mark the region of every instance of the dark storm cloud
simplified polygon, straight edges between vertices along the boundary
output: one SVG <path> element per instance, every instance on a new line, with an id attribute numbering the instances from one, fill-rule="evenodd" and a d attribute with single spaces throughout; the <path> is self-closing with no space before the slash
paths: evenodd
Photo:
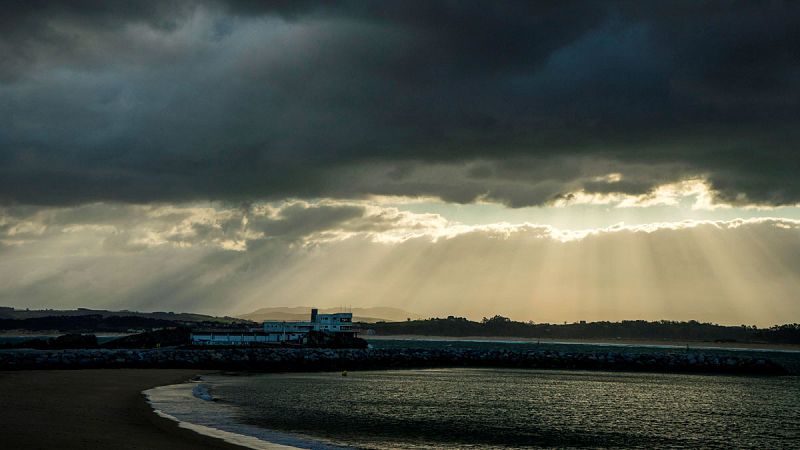
<path id="1" fill-rule="evenodd" d="M 357 206 L 326 206 L 310 207 L 305 204 L 297 203 L 281 209 L 277 217 L 257 217 L 251 218 L 251 229 L 265 233 L 268 237 L 291 238 L 302 237 L 320 231 L 327 230 L 349 220 L 362 217 L 364 213 L 364 208 Z"/>
<path id="2" fill-rule="evenodd" d="M 785 2 L 208 2 L 5 2 L 0 31 L 0 200 L 7 203 L 66 204 L 110 200 L 131 202 L 300 197 L 356 197 L 368 194 L 433 195 L 452 201 L 496 200 L 515 206 L 541 204 L 576 190 L 640 194 L 659 184 L 697 176 L 707 177 L 724 201 L 780 204 L 800 202 L 798 135 L 800 76 L 800 5 Z M 620 172 L 621 182 L 601 183 L 596 178 Z"/>

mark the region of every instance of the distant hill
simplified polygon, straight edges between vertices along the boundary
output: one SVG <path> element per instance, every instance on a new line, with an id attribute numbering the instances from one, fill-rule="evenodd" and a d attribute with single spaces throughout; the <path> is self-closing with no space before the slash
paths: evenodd
<path id="1" fill-rule="evenodd" d="M 384 321 L 388 322 L 401 321 L 405 321 L 409 318 L 413 320 L 422 318 L 422 316 L 401 309 L 388 307 L 368 307 L 366 308 L 348 308 L 347 311 L 353 313 L 355 322 L 361 322 L 372 323 Z M 239 316 L 240 318 L 257 322 L 268 320 L 300 321 L 309 320 L 310 316 L 311 307 L 269 307 L 259 309 L 250 313 Z M 319 312 L 325 314 L 335 313 L 344 311 L 340 308 L 320 308 Z"/>
<path id="2" fill-rule="evenodd" d="M 5 318 L 0 318 L 0 334 L 32 333 L 135 333 L 172 328 L 178 328 L 193 329 L 198 328 L 231 329 L 240 329 L 258 325 L 253 322 L 249 322 L 239 319 L 227 321 L 215 320 L 196 321 L 194 320 L 162 319 L 132 315 L 113 315 L 105 316 L 98 314 L 88 315 L 61 315 L 34 317 L 21 319 Z"/>
<path id="3" fill-rule="evenodd" d="M 69 317 L 92 316 L 100 316 L 104 318 L 115 316 L 136 317 L 168 321 L 185 322 L 216 322 L 229 323 L 240 322 L 242 319 L 231 317 L 216 317 L 207 315 L 191 313 L 157 312 L 141 312 L 125 310 L 114 311 L 112 310 L 102 310 L 82 308 L 71 310 L 57 310 L 51 309 L 39 310 L 17 309 L 10 307 L 4 307 L 0 306 L 0 319 L 32 319 L 48 317 Z"/>
<path id="4" fill-rule="evenodd" d="M 371 324 L 368 328 L 377 335 L 412 335 L 466 337 L 517 337 L 541 339 L 582 339 L 688 341 L 702 341 L 726 343 L 742 342 L 757 343 L 800 344 L 800 324 L 777 325 L 769 328 L 760 328 L 744 326 L 729 326 L 696 322 L 627 320 L 619 322 L 586 322 L 562 324 L 519 322 L 500 316 L 485 318 L 480 322 L 470 321 L 464 318 L 451 316 L 445 319 L 441 318 Z"/>

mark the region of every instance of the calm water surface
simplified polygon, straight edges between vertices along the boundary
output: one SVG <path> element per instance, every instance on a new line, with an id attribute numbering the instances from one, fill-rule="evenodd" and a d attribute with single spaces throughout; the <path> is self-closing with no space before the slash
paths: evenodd
<path id="1" fill-rule="evenodd" d="M 205 383 L 217 401 L 204 403 L 226 408 L 235 421 L 243 424 L 305 437 L 314 442 L 360 448 L 526 448 L 563 447 L 670 448 L 800 448 L 800 378 L 796 376 L 778 377 L 758 377 L 484 369 L 439 369 L 423 370 L 350 372 L 346 378 L 337 373 L 283 374 L 208 377 Z"/>

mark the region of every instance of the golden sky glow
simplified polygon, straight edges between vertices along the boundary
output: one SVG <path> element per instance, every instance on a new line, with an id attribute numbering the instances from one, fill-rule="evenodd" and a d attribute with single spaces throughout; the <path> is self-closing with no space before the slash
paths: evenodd
<path id="1" fill-rule="evenodd" d="M 73 208 L 7 209 L 3 215 L 3 257 L 0 262 L 0 303 L 20 307 L 109 307 L 154 310 L 196 311 L 217 314 L 241 314 L 266 306 L 395 306 L 427 316 L 460 315 L 475 319 L 496 314 L 540 322 L 637 319 L 704 320 L 724 323 L 770 325 L 800 316 L 796 295 L 800 286 L 800 219 L 757 217 L 728 220 L 686 220 L 564 230 L 547 224 L 501 222 L 469 225 L 434 213 L 411 212 L 395 200 L 392 206 L 382 201 L 292 201 L 256 204 L 241 209 L 212 204 L 146 206 L 97 204 Z M 647 215 L 649 206 L 620 209 Z M 569 207 L 544 208 L 556 216 Z"/>

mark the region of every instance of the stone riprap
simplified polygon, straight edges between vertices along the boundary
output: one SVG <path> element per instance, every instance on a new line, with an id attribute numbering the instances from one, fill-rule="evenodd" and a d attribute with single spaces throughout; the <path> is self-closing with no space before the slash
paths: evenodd
<path id="1" fill-rule="evenodd" d="M 661 353 L 598 352 L 594 353 L 572 353 L 545 351 L 484 350 L 470 349 L 362 349 L 218 348 L 203 349 L 164 348 L 133 350 L 82 349 L 70 350 L 0 350 L 0 370 L 39 369 L 126 368 L 182 368 L 269 371 L 308 371 L 331 370 L 387 369 L 437 367 L 494 367 L 662 372 L 672 373 L 786 374 L 783 367 L 767 359 L 742 356 L 716 356 L 693 352 L 671 354 Z"/>

